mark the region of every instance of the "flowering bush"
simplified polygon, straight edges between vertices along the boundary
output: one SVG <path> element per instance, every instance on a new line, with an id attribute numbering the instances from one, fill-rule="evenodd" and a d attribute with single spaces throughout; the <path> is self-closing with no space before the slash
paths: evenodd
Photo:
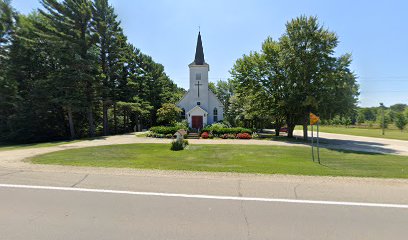
<path id="1" fill-rule="evenodd" d="M 236 137 L 236 135 L 234 134 L 224 134 L 220 137 L 223 139 L 235 139 Z"/>
<path id="2" fill-rule="evenodd" d="M 241 133 L 237 134 L 236 138 L 241 139 L 251 139 L 252 137 L 250 134 L 246 133 Z"/>
<path id="3" fill-rule="evenodd" d="M 209 133 L 207 132 L 203 132 L 201 135 L 202 138 L 204 139 L 208 139 L 209 137 Z"/>

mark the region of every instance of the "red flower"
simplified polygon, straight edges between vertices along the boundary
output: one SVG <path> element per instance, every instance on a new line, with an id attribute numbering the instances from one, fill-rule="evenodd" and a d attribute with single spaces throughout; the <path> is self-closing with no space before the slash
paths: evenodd
<path id="1" fill-rule="evenodd" d="M 202 138 L 204 139 L 208 139 L 209 137 L 209 133 L 207 132 L 203 132 L 201 135 Z"/>
<path id="2" fill-rule="evenodd" d="M 246 133 L 239 133 L 238 135 L 237 133 L 237 138 L 240 139 L 251 139 L 252 137 L 250 134 Z"/>

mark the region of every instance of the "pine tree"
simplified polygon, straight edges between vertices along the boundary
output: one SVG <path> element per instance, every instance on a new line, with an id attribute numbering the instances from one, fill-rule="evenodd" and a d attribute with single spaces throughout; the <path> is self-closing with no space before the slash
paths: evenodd
<path id="1" fill-rule="evenodd" d="M 88 124 L 88 133 L 91 138 L 95 135 L 94 106 L 96 99 L 96 91 L 98 87 L 96 84 L 96 77 L 97 71 L 95 63 L 96 59 L 95 45 L 97 40 L 92 28 L 92 2 L 88 0 L 65 0 L 62 2 L 55 0 L 40 0 L 45 10 L 39 10 L 41 14 L 49 20 L 49 24 L 37 24 L 37 27 L 49 38 L 60 42 L 68 51 L 72 51 L 75 56 L 75 61 L 71 61 L 68 68 L 72 70 L 71 74 L 78 79 L 78 83 L 84 89 L 85 99 L 85 106 L 87 114 Z M 72 110 L 70 104 L 67 104 L 67 111 L 70 119 L 72 119 Z M 70 121 L 71 133 L 72 131 L 71 120 Z M 66 80 L 71 82 L 71 79 Z"/>
<path id="2" fill-rule="evenodd" d="M 118 78 L 117 71 L 123 67 L 123 59 L 124 51 L 123 46 L 126 42 L 126 38 L 123 33 L 113 7 L 109 5 L 108 0 L 94 0 L 93 15 L 95 30 L 98 36 L 99 59 L 98 59 L 101 71 L 102 90 L 103 122 L 103 134 L 108 135 L 109 133 L 108 110 L 110 106 L 115 105 L 116 107 L 115 95 L 114 97 L 116 85 Z"/>

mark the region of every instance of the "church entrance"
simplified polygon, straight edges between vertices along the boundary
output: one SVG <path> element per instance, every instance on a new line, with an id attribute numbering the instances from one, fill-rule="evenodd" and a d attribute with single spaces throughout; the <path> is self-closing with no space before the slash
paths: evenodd
<path id="1" fill-rule="evenodd" d="M 201 129 L 203 126 L 203 116 L 192 116 L 192 128 L 197 129 Z"/>

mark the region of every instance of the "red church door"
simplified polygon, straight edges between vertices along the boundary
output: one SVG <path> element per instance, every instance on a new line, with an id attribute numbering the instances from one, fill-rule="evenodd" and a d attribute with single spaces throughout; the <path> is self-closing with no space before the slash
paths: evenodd
<path id="1" fill-rule="evenodd" d="M 192 116 L 192 128 L 199 129 L 201 129 L 203 126 L 203 116 Z"/>

